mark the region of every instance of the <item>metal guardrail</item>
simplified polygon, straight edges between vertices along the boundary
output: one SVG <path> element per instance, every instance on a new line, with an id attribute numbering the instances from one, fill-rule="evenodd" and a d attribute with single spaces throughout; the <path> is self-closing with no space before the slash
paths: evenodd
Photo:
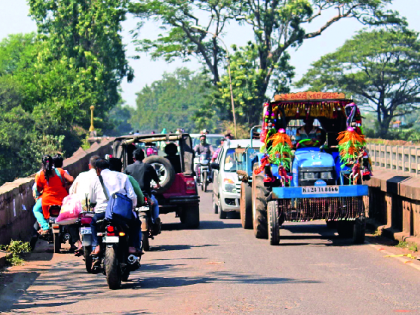
<path id="1" fill-rule="evenodd" d="M 369 151 L 373 166 L 374 170 L 376 166 L 376 168 L 388 169 L 396 172 L 408 174 L 415 177 L 420 176 L 420 146 L 396 146 L 380 144 L 369 144 L 368 142 L 367 147 Z"/>

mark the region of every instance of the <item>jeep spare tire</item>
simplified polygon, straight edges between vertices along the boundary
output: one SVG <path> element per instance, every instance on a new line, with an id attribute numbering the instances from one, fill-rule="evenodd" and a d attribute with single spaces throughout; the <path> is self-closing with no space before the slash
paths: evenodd
<path id="1" fill-rule="evenodd" d="M 162 193 L 169 189 L 173 183 L 176 175 L 173 167 L 168 159 L 158 156 L 151 156 L 144 159 L 143 163 L 151 165 L 157 173 L 160 180 L 160 186 L 162 187 L 156 190 L 157 193 Z M 152 180 L 151 184 L 153 187 L 156 183 Z"/>

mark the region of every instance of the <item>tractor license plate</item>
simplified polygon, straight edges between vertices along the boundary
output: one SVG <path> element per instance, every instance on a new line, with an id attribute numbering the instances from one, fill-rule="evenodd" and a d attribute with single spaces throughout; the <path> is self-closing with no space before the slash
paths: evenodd
<path id="1" fill-rule="evenodd" d="M 91 234 L 91 228 L 89 227 L 81 227 L 80 229 L 80 233 L 83 235 L 87 234 Z"/>
<path id="2" fill-rule="evenodd" d="M 302 194 L 338 194 L 339 192 L 339 186 L 309 186 L 305 187 L 302 187 Z"/>
<path id="3" fill-rule="evenodd" d="M 117 236 L 104 236 L 103 239 L 103 243 L 118 243 L 119 241 L 119 237 Z"/>

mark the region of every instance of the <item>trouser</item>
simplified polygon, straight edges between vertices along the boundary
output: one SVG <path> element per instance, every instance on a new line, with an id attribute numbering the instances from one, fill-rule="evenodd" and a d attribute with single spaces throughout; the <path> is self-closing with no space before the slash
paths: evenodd
<path id="1" fill-rule="evenodd" d="M 133 215 L 132 219 L 128 221 L 129 229 L 129 233 L 132 247 L 141 248 L 141 242 L 142 236 L 140 220 L 136 217 Z M 97 222 L 97 221 L 102 220 L 105 218 L 105 212 L 100 212 L 102 213 L 95 213 L 94 217 L 93 217 L 91 222 L 92 244 L 92 249 L 94 249 L 98 244 L 97 227 L 98 229 Z"/>
<path id="2" fill-rule="evenodd" d="M 39 198 L 33 208 L 33 212 L 36 219 L 40 226 L 41 226 L 42 230 L 48 230 L 49 228 L 49 224 L 47 220 L 45 218 L 43 214 L 42 207 L 42 200 L 43 199 Z"/>
<path id="3" fill-rule="evenodd" d="M 68 233 L 70 234 L 70 241 L 71 245 L 75 244 L 76 242 L 80 240 L 79 231 L 79 225 L 77 224 L 72 224 L 67 226 Z"/>
<path id="4" fill-rule="evenodd" d="M 152 207 L 152 220 L 154 224 L 159 216 L 159 207 L 158 202 L 155 196 L 152 193 L 151 198 L 151 199 L 153 202 L 154 203 Z"/>

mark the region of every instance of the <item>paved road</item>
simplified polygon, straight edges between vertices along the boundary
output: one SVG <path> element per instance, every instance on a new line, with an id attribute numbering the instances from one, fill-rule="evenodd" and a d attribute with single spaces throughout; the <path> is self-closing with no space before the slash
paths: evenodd
<path id="1" fill-rule="evenodd" d="M 284 237 L 281 246 L 270 246 L 267 240 L 256 240 L 251 231 L 242 230 L 238 219 L 219 220 L 216 215 L 211 213 L 211 197 L 209 193 L 202 196 L 201 225 L 200 230 L 181 230 L 177 219 L 172 215 L 163 216 L 165 231 L 152 242 L 153 251 L 143 256 L 141 270 L 132 274 L 121 290 L 114 291 L 108 290 L 104 276 L 87 274 L 81 259 L 65 253 L 53 255 L 42 248 L 32 255 L 25 266 L 12 268 L 0 278 L 0 310 L 6 313 L 75 314 L 393 314 L 401 312 L 420 313 L 420 271 L 411 267 L 417 263 L 405 264 L 393 258 L 384 258 L 384 253 L 371 245 L 353 246 L 348 240 L 341 240 L 326 228 L 325 224 L 287 225 L 281 232 Z"/>

